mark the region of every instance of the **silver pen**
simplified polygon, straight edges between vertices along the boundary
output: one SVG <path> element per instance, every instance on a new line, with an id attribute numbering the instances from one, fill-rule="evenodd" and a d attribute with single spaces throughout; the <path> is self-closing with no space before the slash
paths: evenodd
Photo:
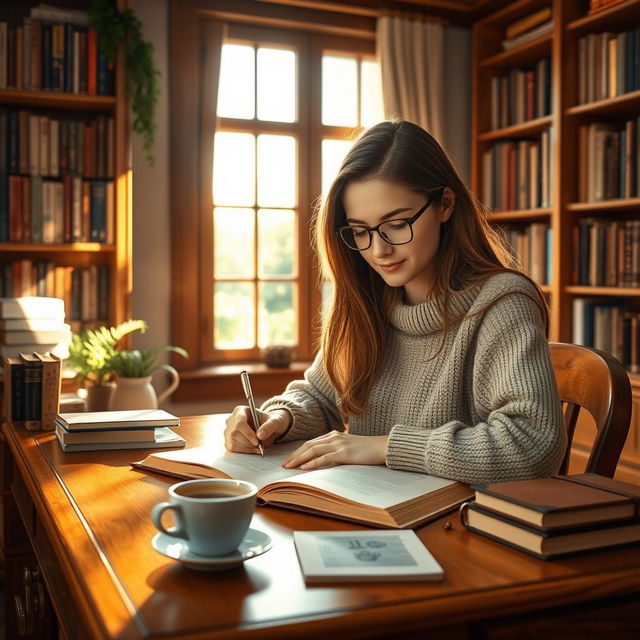
<path id="1" fill-rule="evenodd" d="M 253 428 L 256 433 L 260 424 L 259 422 L 248 373 L 246 370 L 241 372 L 240 376 L 244 392 L 249 405 L 253 422 Z M 264 456 L 263 444 L 258 440 L 258 446 L 261 456 Z"/>

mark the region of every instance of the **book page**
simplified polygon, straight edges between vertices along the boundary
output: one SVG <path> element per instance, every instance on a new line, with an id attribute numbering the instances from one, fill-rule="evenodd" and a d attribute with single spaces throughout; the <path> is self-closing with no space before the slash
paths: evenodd
<path id="1" fill-rule="evenodd" d="M 335 467 L 312 471 L 287 480 L 287 484 L 292 483 L 315 487 L 353 501 L 383 509 L 421 496 L 446 486 L 453 485 L 454 481 L 420 473 L 392 470 L 385 466 L 351 465 L 341 465 Z"/>
<path id="2" fill-rule="evenodd" d="M 151 454 L 144 462 L 145 466 L 152 467 L 154 458 L 216 469 L 235 479 L 248 481 L 253 483 L 260 489 L 269 483 L 306 473 L 298 469 L 286 469 L 282 467 L 283 461 L 301 445 L 299 441 L 280 444 L 264 449 L 264 457 L 257 454 L 246 454 L 229 452 L 222 446 L 196 447 L 183 450 Z"/>

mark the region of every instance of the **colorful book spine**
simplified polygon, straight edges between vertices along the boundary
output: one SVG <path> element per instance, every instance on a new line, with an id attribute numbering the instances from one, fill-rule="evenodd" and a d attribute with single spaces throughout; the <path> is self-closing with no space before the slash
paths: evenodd
<path id="1" fill-rule="evenodd" d="M 24 422 L 24 411 L 25 407 L 24 396 L 24 380 L 25 370 L 24 363 L 18 358 L 6 358 L 4 362 L 4 377 L 5 381 L 4 400 L 4 413 L 5 419 L 9 420 L 14 426 L 23 426 Z"/>
<path id="2" fill-rule="evenodd" d="M 42 363 L 36 356 L 27 354 L 19 354 L 24 364 L 24 425 L 26 429 L 32 431 L 39 430 L 41 426 L 42 396 Z"/>

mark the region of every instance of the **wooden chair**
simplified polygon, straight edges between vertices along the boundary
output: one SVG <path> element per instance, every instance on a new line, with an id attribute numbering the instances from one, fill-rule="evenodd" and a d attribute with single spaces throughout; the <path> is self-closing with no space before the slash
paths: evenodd
<path id="1" fill-rule="evenodd" d="M 576 422 L 581 408 L 586 409 L 592 416 L 598 429 L 590 452 L 585 471 L 613 477 L 621 452 L 626 440 L 630 423 L 632 400 L 630 382 L 626 371 L 619 361 L 608 354 L 595 349 L 571 344 L 559 343 L 550 343 L 551 358 L 563 406 L 565 424 L 568 436 L 568 447 L 559 472 L 563 474 L 567 473 L 568 465 Z"/>

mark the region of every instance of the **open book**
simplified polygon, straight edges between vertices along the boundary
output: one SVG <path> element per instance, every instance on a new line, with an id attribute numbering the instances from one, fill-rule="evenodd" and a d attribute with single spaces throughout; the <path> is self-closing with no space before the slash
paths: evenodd
<path id="1" fill-rule="evenodd" d="M 473 494 L 468 486 L 457 482 L 424 474 L 393 470 L 383 466 L 343 465 L 325 469 L 310 471 L 282 468 L 282 462 L 302 443 L 293 441 L 266 448 L 264 456 L 226 452 L 221 446 L 191 448 L 179 451 L 153 453 L 133 466 L 186 479 L 193 478 L 228 477 L 252 482 L 258 486 L 258 503 L 300 510 L 385 528 L 411 528 L 451 510 Z"/>

